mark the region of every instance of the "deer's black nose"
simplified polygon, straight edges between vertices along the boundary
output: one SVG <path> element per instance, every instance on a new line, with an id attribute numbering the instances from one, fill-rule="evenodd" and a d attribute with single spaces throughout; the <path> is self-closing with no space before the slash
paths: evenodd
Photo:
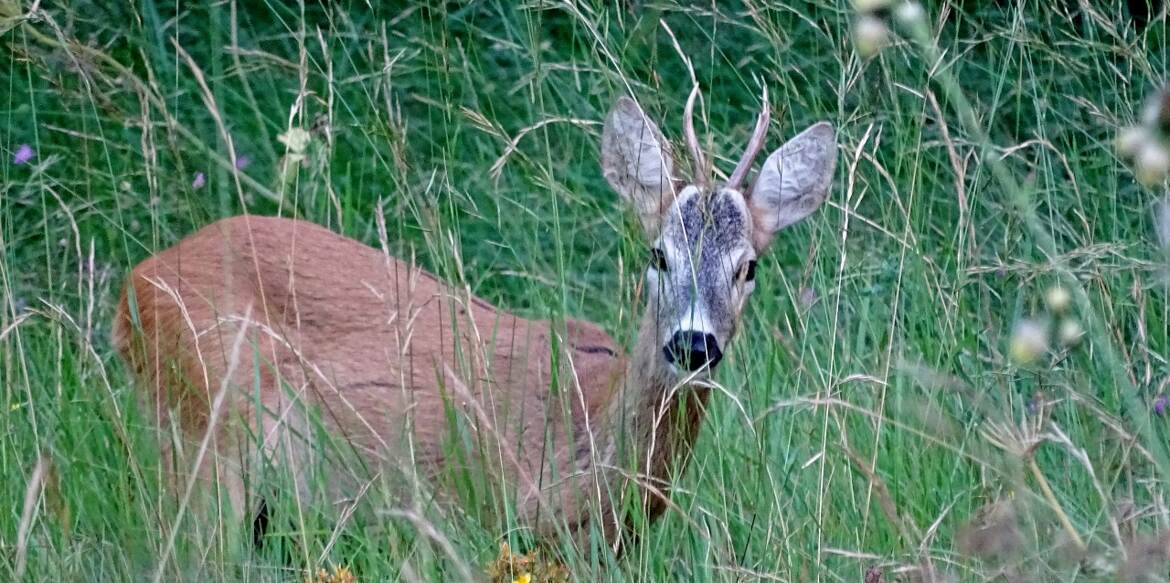
<path id="1" fill-rule="evenodd" d="M 691 330 L 675 332 L 671 339 L 663 349 L 667 361 L 689 371 L 696 371 L 707 365 L 713 370 L 722 359 L 722 354 L 715 337 L 711 334 Z"/>

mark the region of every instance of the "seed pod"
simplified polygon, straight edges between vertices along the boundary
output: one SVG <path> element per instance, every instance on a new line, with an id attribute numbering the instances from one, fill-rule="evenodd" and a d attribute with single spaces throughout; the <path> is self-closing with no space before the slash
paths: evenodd
<path id="1" fill-rule="evenodd" d="M 1049 330 L 1047 326 L 1034 320 L 1023 320 L 1018 322 L 1013 331 L 1009 346 L 1009 357 L 1019 365 L 1026 365 L 1033 364 L 1048 352 L 1049 348 L 1048 342 Z"/>
<path id="2" fill-rule="evenodd" d="M 889 29 L 881 19 L 874 16 L 866 15 L 858 18 L 854 25 L 854 47 L 861 58 L 868 58 L 877 54 L 888 45 Z"/>
<path id="3" fill-rule="evenodd" d="M 925 21 L 926 15 L 925 10 L 919 2 L 913 0 L 905 2 L 898 7 L 895 12 L 895 16 L 902 25 L 908 27 L 915 26 Z"/>
<path id="4" fill-rule="evenodd" d="M 1050 311 L 1057 314 L 1062 313 L 1067 310 L 1071 302 L 1071 294 L 1062 286 L 1057 285 L 1048 289 L 1045 294 L 1045 302 Z"/>
<path id="5" fill-rule="evenodd" d="M 1120 131 L 1115 139 L 1114 145 L 1116 153 L 1122 158 L 1126 160 L 1130 160 L 1134 158 L 1143 146 L 1150 140 L 1150 136 L 1148 132 L 1144 127 L 1136 126 L 1130 126 Z"/>
<path id="6" fill-rule="evenodd" d="M 1134 162 L 1136 179 L 1145 187 L 1155 187 L 1163 183 L 1170 172 L 1170 154 L 1164 146 L 1156 141 L 1151 140 L 1141 147 Z"/>
<path id="7" fill-rule="evenodd" d="M 1079 322 L 1073 319 L 1066 319 L 1060 325 L 1058 331 L 1058 338 L 1061 345 L 1065 347 L 1071 347 L 1079 344 L 1085 333 Z"/>

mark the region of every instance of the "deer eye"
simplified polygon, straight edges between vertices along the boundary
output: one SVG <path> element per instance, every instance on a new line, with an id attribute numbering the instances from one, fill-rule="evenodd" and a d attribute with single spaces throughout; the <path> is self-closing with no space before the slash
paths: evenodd
<path id="1" fill-rule="evenodd" d="M 650 263 L 653 268 L 661 272 L 665 272 L 669 270 L 665 253 L 660 248 L 651 248 L 651 254 Z"/>
<path id="2" fill-rule="evenodd" d="M 757 261 L 751 260 L 740 267 L 738 277 L 742 279 L 746 282 L 750 282 L 754 281 Z"/>

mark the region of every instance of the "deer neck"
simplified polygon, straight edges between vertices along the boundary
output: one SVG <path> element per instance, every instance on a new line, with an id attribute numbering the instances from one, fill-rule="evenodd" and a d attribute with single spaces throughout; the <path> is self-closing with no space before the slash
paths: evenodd
<path id="1" fill-rule="evenodd" d="M 633 471 L 642 478 L 652 477 L 656 488 L 661 488 L 673 469 L 680 470 L 684 467 L 704 415 L 709 389 L 696 385 L 680 385 L 681 378 L 665 361 L 657 337 L 654 309 L 648 309 L 642 318 L 636 344 L 629 359 L 616 396 L 610 404 L 603 426 L 607 437 L 612 440 L 613 464 L 628 471 Z"/>

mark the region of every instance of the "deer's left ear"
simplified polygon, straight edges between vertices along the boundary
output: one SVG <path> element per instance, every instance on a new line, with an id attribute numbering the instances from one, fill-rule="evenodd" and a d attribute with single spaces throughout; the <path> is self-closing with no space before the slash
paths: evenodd
<path id="1" fill-rule="evenodd" d="M 775 151 L 766 159 L 748 197 L 754 224 L 754 246 L 758 252 L 768 245 L 777 231 L 802 220 L 820 207 L 826 197 L 834 175 L 837 153 L 834 127 L 829 122 L 820 122 L 808 128 Z"/>

